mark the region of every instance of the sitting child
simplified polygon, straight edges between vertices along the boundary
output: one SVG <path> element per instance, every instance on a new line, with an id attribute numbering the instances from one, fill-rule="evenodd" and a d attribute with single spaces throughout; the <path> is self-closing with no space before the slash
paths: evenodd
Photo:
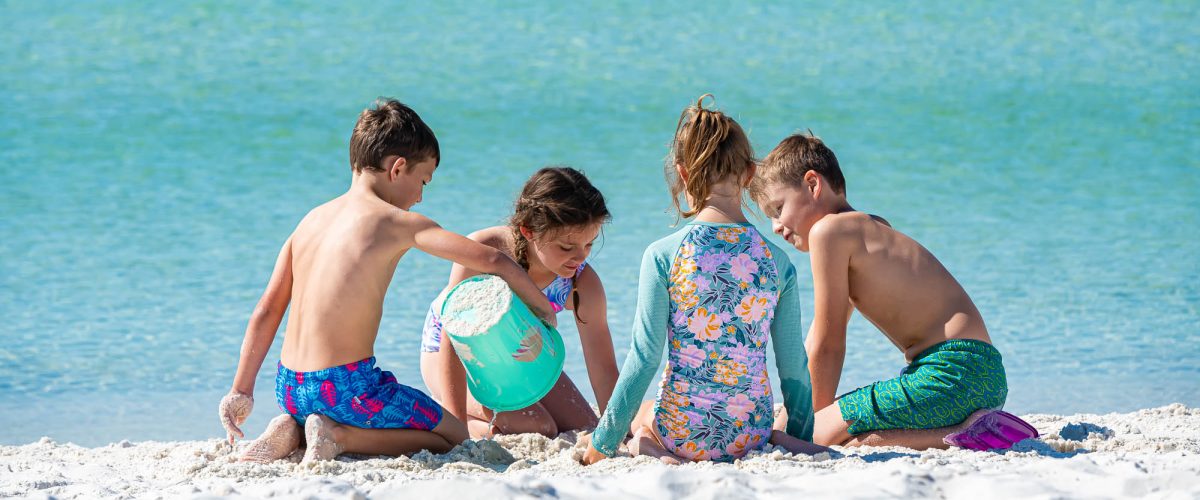
<path id="1" fill-rule="evenodd" d="M 643 255 L 631 347 L 612 396 L 582 460 L 586 465 L 613 455 L 629 430 L 634 433 L 629 452 L 657 457 L 667 463 L 708 460 L 732 461 L 770 442 L 794 452 L 815 453 L 826 449 L 806 442 L 812 435 L 811 401 L 794 268 L 782 250 L 767 241 L 743 216 L 743 194 L 756 169 L 750 142 L 740 126 L 724 113 L 702 107 L 705 96 L 684 111 L 677 126 L 667 170 L 675 205 L 682 217 L 695 219 L 675 233 L 652 244 Z M 785 407 L 790 410 L 785 432 L 773 431 L 773 399 L 766 361 L 768 342 L 774 345 Z M 642 398 L 666 348 L 667 364 L 656 400 L 642 403 Z M 684 193 L 688 209 L 679 208 L 679 195 Z"/>
<path id="2" fill-rule="evenodd" d="M 810 253 L 814 295 L 814 316 L 806 343 L 812 383 L 813 408 L 817 408 L 813 441 L 826 445 L 903 446 L 916 449 L 943 448 L 949 444 L 978 449 L 1006 448 L 1022 439 L 1038 436 L 1033 428 L 1013 415 L 998 410 L 1005 402 L 1008 387 L 1000 353 L 993 347 L 982 317 L 963 288 L 928 250 L 891 226 L 884 219 L 853 210 L 846 198 L 845 181 L 834 153 L 816 137 L 797 134 L 785 139 L 764 159 L 752 187 L 753 197 L 773 222 L 773 231 L 801 251 Z M 901 350 L 909 364 L 899 377 L 869 385 L 835 399 L 845 353 L 847 323 L 856 308 Z"/>
<path id="3" fill-rule="evenodd" d="M 549 323 L 554 321 L 551 305 L 521 267 L 500 251 L 445 230 L 429 219 L 408 209 L 421 200 L 424 186 L 430 182 L 441 157 L 435 134 L 414 111 L 396 100 L 385 100 L 360 115 L 350 141 L 351 185 L 346 193 L 308 212 L 282 247 L 268 286 L 249 320 L 231 393 L 223 398 L 218 410 L 230 442 L 244 435 L 239 428 L 252 409 L 255 379 L 287 308 L 291 308 L 276 378 L 276 402 L 287 413 L 272 420 L 264 433 L 243 452 L 243 460 L 268 461 L 285 457 L 298 447 L 302 438 L 308 443 L 304 461 L 330 459 L 343 452 L 396 455 L 427 449 L 445 453 L 468 438 L 466 425 L 416 389 L 399 384 L 393 375 L 376 367 L 373 352 L 385 294 L 399 260 L 411 247 L 505 279 L 518 295 Z"/>
<path id="4" fill-rule="evenodd" d="M 586 261 L 602 226 L 610 217 L 604 198 L 582 172 L 569 167 L 548 167 L 539 170 L 526 182 L 514 205 L 514 212 L 507 225 L 483 228 L 468 237 L 514 257 L 536 284 L 546 284 L 543 291 L 556 311 L 571 310 L 577 324 L 584 360 L 599 409 L 603 412 L 617 380 L 617 369 L 607 316 L 607 301 L 599 273 Z M 496 413 L 480 404 L 467 391 L 465 370 L 442 328 L 438 312 L 449 288 L 479 272 L 458 264 L 452 266 L 449 285 L 430 306 L 423 331 L 421 362 L 422 376 L 432 395 L 453 414 L 466 422 L 471 435 L 477 439 L 496 435 L 534 432 L 553 437 L 561 432 L 594 428 L 598 417 L 574 383 L 564 371 L 555 385 L 541 400 L 526 408 Z"/>

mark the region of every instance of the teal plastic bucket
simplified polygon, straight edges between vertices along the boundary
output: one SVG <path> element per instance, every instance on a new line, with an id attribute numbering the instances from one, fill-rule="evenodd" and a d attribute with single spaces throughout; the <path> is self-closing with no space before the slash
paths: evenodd
<path id="1" fill-rule="evenodd" d="M 543 398 L 559 379 L 564 362 L 565 353 L 561 335 L 553 328 L 546 325 L 516 296 L 501 278 L 491 275 L 478 275 L 463 281 L 451 289 L 443 302 L 440 316 L 444 332 L 454 347 L 466 370 L 469 391 L 482 405 L 495 411 L 510 411 L 527 407 Z"/>

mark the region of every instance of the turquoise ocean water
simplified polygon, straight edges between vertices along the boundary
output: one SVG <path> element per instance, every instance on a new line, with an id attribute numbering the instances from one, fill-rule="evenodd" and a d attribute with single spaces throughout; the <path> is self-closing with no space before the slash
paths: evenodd
<path id="1" fill-rule="evenodd" d="M 746 127 L 760 155 L 793 130 L 811 128 L 839 153 L 855 207 L 882 215 L 932 250 L 974 296 L 1005 359 L 1011 387 L 1008 408 L 1020 412 L 1126 411 L 1176 402 L 1200 406 L 1200 12 L 1192 2 L 974 2 L 648 5 L 622 2 L 506 8 L 464 2 L 372 4 L 169 2 L 84 3 L 51 1 L 0 3 L 0 211 L 0 444 L 28 443 L 43 435 L 92 446 L 125 439 L 201 439 L 222 435 L 215 408 L 231 380 L 244 327 L 281 243 L 309 208 L 343 192 L 349 182 L 346 146 L 357 113 L 379 95 L 394 96 L 415 107 L 438 133 L 445 157 L 418 210 L 462 233 L 501 221 L 522 181 L 539 166 L 564 163 L 583 169 L 607 195 L 614 218 L 592 260 L 609 290 L 610 320 L 619 361 L 627 351 L 638 261 L 645 245 L 671 231 L 661 164 L 680 109 L 706 91 Z M 404 382 L 422 387 L 417 366 L 420 327 L 427 304 L 445 282 L 448 264 L 412 253 L 400 264 L 386 303 L 376 356 Z M 843 390 L 896 374 L 904 359 L 858 316 L 851 324 Z M 279 339 L 259 378 L 252 434 L 277 412 L 271 392 Z M 568 371 L 590 397 L 574 327 L 567 325 Z M 801 273 L 804 320 L 812 319 L 811 286 L 806 255 L 790 252 Z"/>

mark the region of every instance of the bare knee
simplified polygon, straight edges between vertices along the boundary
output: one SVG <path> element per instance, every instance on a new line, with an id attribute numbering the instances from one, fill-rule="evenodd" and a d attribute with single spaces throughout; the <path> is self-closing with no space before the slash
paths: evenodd
<path id="1" fill-rule="evenodd" d="M 813 443 L 823 446 L 844 445 L 855 438 L 848 431 L 848 425 L 816 425 L 813 434 Z"/>
<path id="2" fill-rule="evenodd" d="M 629 431 L 631 435 L 637 432 L 640 428 L 645 427 L 649 429 L 653 428 L 654 424 L 654 401 L 644 401 L 634 418 L 631 422 Z"/>
<path id="3" fill-rule="evenodd" d="M 442 452 L 448 451 L 458 445 L 470 439 L 470 435 L 467 426 L 461 421 L 448 412 L 445 412 L 442 420 L 432 431 L 447 442 L 449 447 Z"/>
<path id="4" fill-rule="evenodd" d="M 632 434 L 635 439 L 649 439 L 655 442 L 659 441 L 656 431 L 650 427 L 642 425 L 633 430 Z"/>
<path id="5" fill-rule="evenodd" d="M 599 416 L 594 412 L 590 406 L 586 406 L 586 411 L 582 412 L 580 416 L 582 425 L 570 430 L 576 430 L 582 428 L 595 428 L 599 422 Z"/>
<path id="6" fill-rule="evenodd" d="M 554 433 L 587 429 L 594 429 L 598 423 L 599 417 L 595 411 L 568 376 L 564 373 L 551 391 L 540 400 L 537 405 L 544 409 L 553 420 L 555 426 Z"/>
<path id="7" fill-rule="evenodd" d="M 843 445 L 851 439 L 852 437 L 843 436 L 841 432 L 821 432 L 818 430 L 814 432 L 812 443 L 824 446 L 838 446 Z"/>
<path id="8" fill-rule="evenodd" d="M 551 419 L 555 426 L 556 436 L 558 432 L 576 431 L 586 429 L 595 429 L 599 423 L 599 418 L 589 406 L 575 414 L 569 415 L 559 420 Z"/>
<path id="9" fill-rule="evenodd" d="M 488 421 L 472 417 L 468 417 L 467 426 L 469 436 L 474 439 L 488 439 L 493 436 L 492 427 Z"/>
<path id="10" fill-rule="evenodd" d="M 852 436 L 848 431 L 853 422 L 844 420 L 841 415 L 838 404 L 836 403 L 816 412 L 814 419 L 814 425 L 813 442 L 819 445 L 826 446 L 843 445 L 851 440 Z"/>
<path id="11" fill-rule="evenodd" d="M 557 424 L 550 413 L 539 405 L 534 405 L 538 407 L 537 410 L 530 411 L 528 419 L 531 430 L 530 432 L 541 434 L 550 438 L 558 437 L 559 429 Z"/>
<path id="12" fill-rule="evenodd" d="M 559 432 L 556 422 L 547 410 L 539 404 L 535 404 L 519 410 L 498 413 L 495 417 L 492 430 L 496 433 L 507 434 L 536 433 L 552 438 L 557 436 Z"/>

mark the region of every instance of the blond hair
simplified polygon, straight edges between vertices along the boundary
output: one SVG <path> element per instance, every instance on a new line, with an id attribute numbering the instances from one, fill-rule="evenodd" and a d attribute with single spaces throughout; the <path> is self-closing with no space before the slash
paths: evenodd
<path id="1" fill-rule="evenodd" d="M 712 186 L 732 176 L 739 177 L 745 174 L 756 161 L 748 138 L 742 128 L 735 120 L 718 110 L 706 108 L 703 103 L 706 98 L 716 99 L 710 94 L 704 94 L 693 104 L 684 109 L 679 120 L 664 170 L 670 190 L 674 207 L 679 217 L 686 218 L 692 217 L 705 208 Z M 695 205 L 684 211 L 680 201 L 680 195 L 685 192 L 690 196 Z M 677 173 L 677 164 L 688 174 L 686 183 Z"/>
<path id="2" fill-rule="evenodd" d="M 792 187 L 798 187 L 803 185 L 805 173 L 813 171 L 825 178 L 834 193 L 846 194 L 846 181 L 834 152 L 810 131 L 794 134 L 782 140 L 763 160 L 751 185 L 751 197 L 757 201 L 762 202 L 768 185 L 777 183 Z"/>

